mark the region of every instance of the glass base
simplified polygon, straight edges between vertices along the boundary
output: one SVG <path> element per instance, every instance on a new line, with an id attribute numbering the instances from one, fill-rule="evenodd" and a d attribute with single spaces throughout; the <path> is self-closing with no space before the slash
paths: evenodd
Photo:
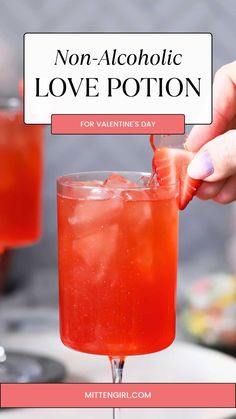
<path id="1" fill-rule="evenodd" d="M 0 383 L 24 383 L 47 382 L 61 382 L 65 376 L 65 369 L 63 365 L 57 361 L 48 358 L 30 354 L 24 353 L 11 352 L 6 350 L 6 360 L 0 364 Z"/>

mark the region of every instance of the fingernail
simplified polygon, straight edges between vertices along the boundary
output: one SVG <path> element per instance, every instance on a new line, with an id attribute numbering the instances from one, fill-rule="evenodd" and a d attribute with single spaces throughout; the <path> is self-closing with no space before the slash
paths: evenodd
<path id="1" fill-rule="evenodd" d="M 190 177 L 191 177 L 195 179 L 203 179 L 211 175 L 214 171 L 214 169 L 210 154 L 207 150 L 204 151 L 196 154 L 196 155 L 190 163 L 187 170 Z"/>

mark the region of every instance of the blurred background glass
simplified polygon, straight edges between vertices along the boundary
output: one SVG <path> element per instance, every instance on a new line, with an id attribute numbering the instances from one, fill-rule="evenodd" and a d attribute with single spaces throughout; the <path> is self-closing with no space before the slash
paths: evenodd
<path id="1" fill-rule="evenodd" d="M 0 6 L 0 97 L 13 97 L 17 95 L 17 86 L 22 74 L 23 33 L 33 31 L 162 31 L 207 31 L 213 33 L 214 49 L 214 71 L 222 65 L 236 59 L 235 40 L 235 27 L 236 15 L 235 0 L 220 1 L 200 0 L 196 2 L 188 2 L 184 0 L 170 1 L 135 0 L 125 1 L 103 0 L 97 1 L 59 0 L 50 2 L 45 0 L 2 0 Z M 123 170 L 150 171 L 152 154 L 148 137 L 138 136 L 85 136 L 51 136 L 49 127 L 45 128 L 44 175 L 44 231 L 42 239 L 37 245 L 25 249 L 15 250 L 11 256 L 11 263 L 8 270 L 7 291 L 1 304 L 1 317 L 7 329 L 13 331 L 57 326 L 57 242 L 55 189 L 57 176 L 71 172 L 95 170 Z M 182 308 L 182 302 L 186 300 L 185 292 L 190 283 L 198 278 L 220 273 L 236 273 L 236 227 L 236 204 L 221 206 L 211 202 L 203 202 L 195 199 L 181 215 L 179 251 L 179 274 L 178 279 L 179 289 L 178 304 Z M 191 333 L 186 333 L 183 339 L 191 339 Z M 180 327 L 180 333 L 182 337 L 182 327 Z M 235 308 L 235 298 L 232 304 Z M 202 340 L 195 336 L 198 342 Z"/>

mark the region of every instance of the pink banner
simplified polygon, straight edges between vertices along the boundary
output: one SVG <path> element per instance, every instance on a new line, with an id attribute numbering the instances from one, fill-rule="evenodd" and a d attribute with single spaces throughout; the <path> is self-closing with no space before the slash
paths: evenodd
<path id="1" fill-rule="evenodd" d="M 52 115 L 51 121 L 52 125 L 51 130 L 53 134 L 137 134 L 184 134 L 185 128 L 185 118 L 183 114 L 175 115 L 97 115 L 67 115 Z"/>
<path id="2" fill-rule="evenodd" d="M 190 408 L 235 408 L 235 384 L 157 384 L 151 383 L 119 384 L 98 383 L 94 384 L 1 384 L 1 408 L 39 407 L 57 407 L 61 408 L 66 407 L 129 407 L 138 408 L 147 407 L 173 407 L 177 408 L 181 407 Z"/>

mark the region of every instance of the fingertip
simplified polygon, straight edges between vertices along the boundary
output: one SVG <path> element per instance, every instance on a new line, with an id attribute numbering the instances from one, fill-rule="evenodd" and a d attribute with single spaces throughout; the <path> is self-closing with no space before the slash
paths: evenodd
<path id="1" fill-rule="evenodd" d="M 197 197 L 202 200 L 206 200 L 213 199 L 218 195 L 223 187 L 224 187 L 225 182 L 224 180 L 222 181 L 213 182 L 203 181 L 199 188 L 197 192 Z"/>
<path id="2" fill-rule="evenodd" d="M 208 130 L 207 126 L 197 126 L 195 125 L 190 132 L 188 136 L 184 145 L 184 147 L 187 151 L 196 152 L 205 144 L 208 140 L 207 132 Z"/>
<path id="3" fill-rule="evenodd" d="M 188 174 L 191 178 L 196 179 L 202 179 L 202 180 L 208 177 L 213 174 L 214 170 L 214 167 L 209 153 L 207 150 L 203 150 L 196 154 L 188 166 L 187 171 Z"/>
<path id="4" fill-rule="evenodd" d="M 220 193 L 220 194 L 213 198 L 213 200 L 217 203 L 224 205 L 226 205 L 233 202 L 235 200 L 231 197 L 230 197 L 223 193 Z"/>
<path id="5" fill-rule="evenodd" d="M 216 196 L 214 197 L 214 201 L 221 204 L 228 204 L 234 202 L 236 199 L 236 175 L 232 176 L 226 180 L 223 186 Z"/>
<path id="6" fill-rule="evenodd" d="M 201 185 L 198 190 L 196 195 L 199 199 L 204 200 L 208 200 L 210 199 L 209 194 L 204 190 L 205 189 L 200 187 L 203 185 Z"/>
<path id="7" fill-rule="evenodd" d="M 224 188 L 215 196 L 214 201 L 218 203 L 223 204 L 223 205 L 228 204 L 234 201 L 235 199 L 235 195 L 231 189 L 227 188 L 227 183 L 225 188 Z"/>
<path id="8" fill-rule="evenodd" d="M 199 151 L 202 146 L 214 138 L 218 136 L 223 134 L 228 127 L 229 123 L 228 119 L 225 115 L 218 111 L 216 107 L 214 107 L 213 112 L 213 120 L 211 124 L 207 125 L 195 125 L 190 132 L 188 137 L 186 141 L 186 146 L 189 151 L 195 152 Z"/>

